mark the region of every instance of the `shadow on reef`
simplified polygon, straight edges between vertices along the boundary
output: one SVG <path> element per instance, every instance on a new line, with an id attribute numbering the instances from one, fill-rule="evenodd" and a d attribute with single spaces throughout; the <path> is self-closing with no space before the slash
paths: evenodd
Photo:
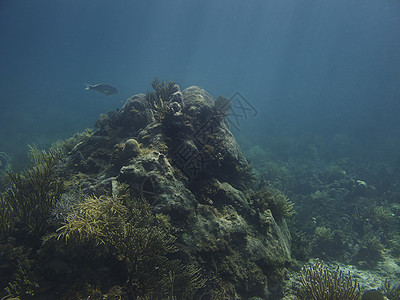
<path id="1" fill-rule="evenodd" d="M 290 261 L 290 236 L 286 221 L 293 213 L 293 204 L 277 190 L 266 185 L 254 190 L 254 176 L 251 168 L 230 131 L 225 120 L 229 99 L 220 97 L 216 101 L 204 90 L 195 86 L 182 90 L 173 82 L 166 83 L 155 79 L 152 85 L 155 91 L 130 97 L 121 110 L 101 115 L 96 123 L 97 132 L 87 131 L 59 144 L 57 149 L 44 152 L 32 149 L 39 159 L 33 160 L 32 167 L 21 174 L 9 173 L 10 185 L 1 196 L 0 245 L 1 288 L 7 288 L 3 296 L 38 299 L 194 299 L 231 299 L 256 297 L 266 299 L 277 299 L 281 296 L 284 277 Z"/>

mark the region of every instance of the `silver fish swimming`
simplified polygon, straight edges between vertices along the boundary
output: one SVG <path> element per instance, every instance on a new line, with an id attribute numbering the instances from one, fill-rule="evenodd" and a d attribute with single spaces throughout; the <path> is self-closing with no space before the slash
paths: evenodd
<path id="1" fill-rule="evenodd" d="M 92 85 L 86 84 L 86 86 L 85 90 L 94 90 L 98 92 L 102 93 L 108 96 L 108 95 L 112 95 L 117 93 L 117 89 L 115 87 L 108 84 L 100 83 L 101 84 Z"/>

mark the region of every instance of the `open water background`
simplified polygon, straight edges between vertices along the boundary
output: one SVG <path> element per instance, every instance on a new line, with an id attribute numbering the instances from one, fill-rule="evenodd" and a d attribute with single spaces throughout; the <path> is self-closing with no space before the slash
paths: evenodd
<path id="1" fill-rule="evenodd" d="M 361 162 L 393 164 L 399 159 L 400 107 L 400 0 L 346 0 L 328 1 L 294 0 L 217 0 L 190 1 L 186 0 L 154 1 L 58 0 L 0 0 L 0 152 L 5 152 L 12 156 L 16 167 L 23 165 L 28 144 L 36 144 L 40 147 L 47 147 L 55 140 L 64 138 L 93 125 L 99 114 L 121 107 L 127 97 L 151 89 L 150 82 L 156 76 L 161 79 L 176 81 L 182 89 L 192 85 L 202 86 L 214 96 L 223 95 L 229 97 L 237 90 L 257 109 L 257 116 L 241 120 L 240 129 L 235 135 L 248 146 L 259 144 L 263 147 L 275 144 L 275 151 L 288 140 L 293 142 L 305 135 L 319 136 L 331 152 L 350 157 Z M 83 91 L 85 83 L 105 82 L 116 86 L 120 93 L 109 97 L 93 92 Z"/>

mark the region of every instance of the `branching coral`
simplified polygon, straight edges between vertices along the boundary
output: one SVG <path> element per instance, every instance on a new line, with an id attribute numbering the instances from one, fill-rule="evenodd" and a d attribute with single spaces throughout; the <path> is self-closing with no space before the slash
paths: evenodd
<path id="1" fill-rule="evenodd" d="M 63 185 L 56 177 L 54 173 L 54 168 L 61 155 L 60 151 L 52 150 L 48 152 L 39 150 L 36 148 L 32 147 L 29 156 L 33 167 L 20 174 L 8 171 L 8 175 L 11 186 L 5 193 L 5 200 L 9 203 L 18 219 L 32 232 L 38 236 L 42 235 L 46 230 L 48 226 L 48 219 L 50 211 L 62 193 Z"/>
<path id="2" fill-rule="evenodd" d="M 167 102 L 169 101 L 169 99 L 174 92 L 174 87 L 176 83 L 172 81 L 170 81 L 167 83 L 164 81 L 160 81 L 156 76 L 152 82 L 151 84 L 153 88 L 157 95 L 162 101 Z"/>
<path id="3" fill-rule="evenodd" d="M 387 229 L 394 225 L 396 221 L 393 212 L 388 208 L 386 208 L 382 206 L 374 206 L 371 211 L 370 214 L 371 223 L 378 229 L 382 228 Z"/>
<path id="4" fill-rule="evenodd" d="M 317 260 L 314 265 L 309 265 L 308 267 L 304 267 L 301 272 L 301 281 L 303 285 L 307 290 L 310 299 L 317 300 L 358 300 L 361 296 L 359 283 L 351 278 L 350 273 L 346 276 L 338 267 L 336 271 L 331 272 L 323 266 L 322 262 Z"/>
<path id="5" fill-rule="evenodd" d="M 392 286 L 391 282 L 388 280 L 386 280 L 384 286 L 382 287 L 382 291 L 386 297 L 392 300 L 400 300 L 400 285 L 398 286 Z"/>
<path id="6" fill-rule="evenodd" d="M 204 285 L 204 281 L 199 274 L 199 270 L 191 266 L 183 266 L 179 260 L 170 259 L 169 256 L 178 250 L 174 244 L 176 239 L 170 232 L 171 226 L 167 217 L 160 214 L 154 215 L 148 203 L 140 199 L 130 199 L 125 192 L 121 192 L 117 195 L 97 197 L 93 196 L 76 205 L 73 211 L 67 218 L 64 225 L 58 229 L 58 238 L 79 247 L 84 247 L 88 245 L 95 247 L 101 246 L 111 252 L 115 258 L 123 262 L 127 269 L 129 288 L 134 290 L 135 296 L 162 297 L 166 295 L 172 296 L 181 295 L 193 295 L 196 290 Z"/>
<path id="7" fill-rule="evenodd" d="M 62 222 L 66 220 L 66 218 L 70 215 L 77 204 L 85 200 L 87 196 L 80 190 L 76 192 L 63 193 L 53 208 L 50 213 L 51 216 L 50 221 L 58 228 Z"/>
<path id="8" fill-rule="evenodd" d="M 68 242 L 71 238 L 75 244 L 83 245 L 87 243 L 94 243 L 95 245 L 106 244 L 111 235 L 117 230 L 126 217 L 127 209 L 119 200 L 104 196 L 100 197 L 93 196 L 86 199 L 86 200 L 77 204 L 73 210 L 67 217 L 64 225 L 57 230 L 58 234 L 58 239 L 62 239 Z"/>
<path id="9" fill-rule="evenodd" d="M 168 104 L 171 97 L 175 91 L 175 82 L 170 81 L 166 84 L 164 81 L 160 81 L 158 78 L 154 78 L 151 84 L 155 92 L 148 92 L 146 95 L 146 100 L 151 106 L 154 111 L 155 116 L 157 121 L 161 122 L 165 117 L 169 110 Z"/>
<path id="10" fill-rule="evenodd" d="M 330 228 L 327 228 L 323 226 L 322 226 L 315 228 L 315 240 L 318 242 L 332 242 L 334 238 L 334 234 Z"/>
<path id="11" fill-rule="evenodd" d="M 62 156 L 62 152 L 61 148 L 52 148 L 48 151 L 44 150 L 41 150 L 35 146 L 29 145 L 28 146 L 29 150 L 28 153 L 28 157 L 32 167 L 35 167 L 43 165 L 48 165 L 49 167 L 53 167 L 60 160 Z"/>

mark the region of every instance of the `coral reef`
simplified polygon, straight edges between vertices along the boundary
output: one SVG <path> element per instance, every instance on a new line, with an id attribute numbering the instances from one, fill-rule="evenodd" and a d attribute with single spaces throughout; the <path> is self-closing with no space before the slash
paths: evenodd
<path id="1" fill-rule="evenodd" d="M 309 299 L 320 300 L 357 300 L 361 297 L 360 287 L 356 280 L 353 281 L 350 274 L 346 276 L 338 267 L 336 271 L 332 272 L 325 268 L 321 262 L 317 260 L 314 265 L 310 265 L 302 269 L 301 276 L 301 281 L 303 285 L 307 290 Z"/>
<path id="2" fill-rule="evenodd" d="M 277 215 L 265 210 L 262 217 L 263 226 L 252 221 L 258 213 L 250 199 L 251 169 L 224 120 L 224 115 L 215 108 L 214 99 L 202 88 L 190 87 L 182 91 L 182 102 L 180 102 L 180 89 L 176 84 L 153 81 L 155 91 L 146 95 L 140 94 L 129 98 L 121 110 L 102 119 L 97 132 L 87 141 L 77 146 L 69 155 L 67 163 L 70 168 L 88 175 L 97 174 L 95 178 L 103 178 L 90 183 L 92 193 L 102 194 L 113 189 L 112 181 L 127 183 L 131 191 L 147 200 L 153 212 L 168 215 L 175 233 L 179 251 L 175 254 L 188 263 L 199 266 L 207 276 L 216 280 L 209 280 L 203 290 L 213 298 L 217 292 L 228 297 L 251 295 L 264 297 L 272 291 L 277 294 L 290 256 L 290 236 L 284 219 L 291 214 L 290 205 L 284 196 L 275 195 L 270 205 Z M 169 105 L 177 101 L 182 109 L 178 114 Z"/>
<path id="3" fill-rule="evenodd" d="M 263 212 L 267 209 L 271 210 L 272 214 L 276 220 L 282 220 L 283 218 L 287 218 L 291 217 L 294 213 L 294 204 L 284 195 L 278 190 L 269 186 L 265 186 L 256 192 L 251 196 L 252 202 L 257 209 Z"/>
<path id="4" fill-rule="evenodd" d="M 8 177 L 11 184 L 9 189 L 6 190 L 4 198 L 12 208 L 13 214 L 17 217 L 18 221 L 23 223 L 26 228 L 38 237 L 44 234 L 49 224 L 48 219 L 50 211 L 53 207 L 61 195 L 63 188 L 62 183 L 55 174 L 55 166 L 60 158 L 60 154 L 58 150 L 41 151 L 31 146 L 29 156 L 32 166 L 33 167 L 20 174 L 13 172 L 8 172 Z"/>
<path id="5" fill-rule="evenodd" d="M 10 204 L 5 198 L 3 194 L 0 194 L 0 236 L 8 236 L 8 235 L 12 230 L 14 226 L 14 221 L 12 208 Z"/>
<path id="6" fill-rule="evenodd" d="M 393 300 L 399 300 L 400 298 L 400 285 L 396 286 L 393 286 L 391 282 L 388 280 L 386 280 L 384 286 L 382 287 L 382 291 L 383 293 L 388 299 Z"/>
<path id="7" fill-rule="evenodd" d="M 47 238 L 47 242 L 51 238 L 64 241 L 68 244 L 73 244 L 73 247 L 90 247 L 109 252 L 118 260 L 123 262 L 128 276 L 129 288 L 135 296 L 145 295 L 155 297 L 166 295 L 173 297 L 192 297 L 195 291 L 203 286 L 205 281 L 201 276 L 198 269 L 193 266 L 183 266 L 179 260 L 167 258 L 178 250 L 174 244 L 176 239 L 170 232 L 171 227 L 167 216 L 160 214 L 154 215 L 146 201 L 139 199 L 131 199 L 123 191 L 110 197 L 104 195 L 99 198 L 95 196 L 88 197 L 85 201 L 76 205 L 73 211 L 67 218 L 64 224 L 57 230 L 57 234 Z"/>
<path id="8" fill-rule="evenodd" d="M 11 161 L 11 157 L 5 153 L 4 152 L 0 152 L 0 192 L 4 191 L 8 184 L 7 177 L 6 175 L 8 171 L 10 171 L 12 167 Z"/>
<path id="9" fill-rule="evenodd" d="M 65 140 L 59 140 L 55 142 L 52 146 L 53 149 L 59 149 L 66 154 L 70 153 L 71 151 L 74 147 L 90 138 L 93 134 L 94 130 L 90 128 L 88 128 L 83 131 L 84 132 L 76 133 L 71 137 Z"/>
<path id="10" fill-rule="evenodd" d="M 0 152 L 0 174 L 4 173 L 5 172 L 10 170 L 11 168 L 11 157 L 5 153 L 4 152 Z"/>
<path id="11" fill-rule="evenodd" d="M 10 283 L 9 296 L 19 296 L 26 292 L 42 298 L 61 297 L 68 299 L 94 298 L 143 299 L 196 299 L 277 298 L 281 296 L 284 278 L 291 259 L 289 229 L 286 221 L 294 213 L 293 204 L 275 188 L 257 187 L 253 170 L 230 131 L 225 118 L 230 102 L 221 96 L 217 101 L 203 89 L 194 86 L 181 90 L 175 82 L 166 83 L 155 79 L 152 84 L 154 92 L 131 96 L 120 110 L 101 115 L 97 121 L 95 132 L 87 131 L 57 144 L 61 152 L 43 152 L 31 147 L 32 168 L 21 174 L 10 173 L 11 184 L 1 203 L 5 208 L 8 203 L 19 220 L 13 228 L 2 227 L 2 231 L 11 237 L 3 246 L 19 244 L 20 250 L 29 261 L 21 271 L 13 251 L 5 252 L 5 258 L 13 263 L 8 265 L 10 275 L 2 280 Z M 20 236 L 19 228 L 26 228 L 42 241 L 30 249 L 30 242 Z M 1 216 L 6 221 L 8 214 Z"/>
<path id="12" fill-rule="evenodd" d="M 328 261 L 337 261 L 353 265 L 365 270 L 378 270 L 389 261 L 394 261 L 399 265 L 399 245 L 398 241 L 400 224 L 398 203 L 399 195 L 398 181 L 400 177 L 398 167 L 380 165 L 374 168 L 366 162 L 358 163 L 352 160 L 343 153 L 335 153 L 327 146 L 330 142 L 325 140 L 320 136 L 305 133 L 305 135 L 292 140 L 270 139 L 266 141 L 259 140 L 257 146 L 252 146 L 247 152 L 252 160 L 256 169 L 256 173 L 270 185 L 282 191 L 293 201 L 296 214 L 292 219 L 295 226 L 290 227 L 292 238 L 292 252 L 294 258 L 307 261 L 310 256 Z M 388 271 L 388 277 L 397 276 L 395 271 Z"/>
<path id="13" fill-rule="evenodd" d="M 146 100 L 150 105 L 153 109 L 156 120 L 163 123 L 164 118 L 166 118 L 168 114 L 178 115 L 181 111 L 184 105 L 183 99 L 183 95 L 179 87 L 176 83 L 171 81 L 167 83 L 161 81 L 156 77 L 151 84 L 155 92 L 148 92 L 146 95 Z"/>
<path id="14" fill-rule="evenodd" d="M 9 283 L 9 286 L 5 288 L 8 294 L 8 298 L 17 298 L 15 299 L 25 298 L 31 296 L 35 296 L 35 291 L 39 286 L 36 280 L 35 274 L 33 270 L 34 266 L 32 266 L 32 261 L 26 258 L 24 259 L 18 260 L 18 269 L 14 281 Z"/>

